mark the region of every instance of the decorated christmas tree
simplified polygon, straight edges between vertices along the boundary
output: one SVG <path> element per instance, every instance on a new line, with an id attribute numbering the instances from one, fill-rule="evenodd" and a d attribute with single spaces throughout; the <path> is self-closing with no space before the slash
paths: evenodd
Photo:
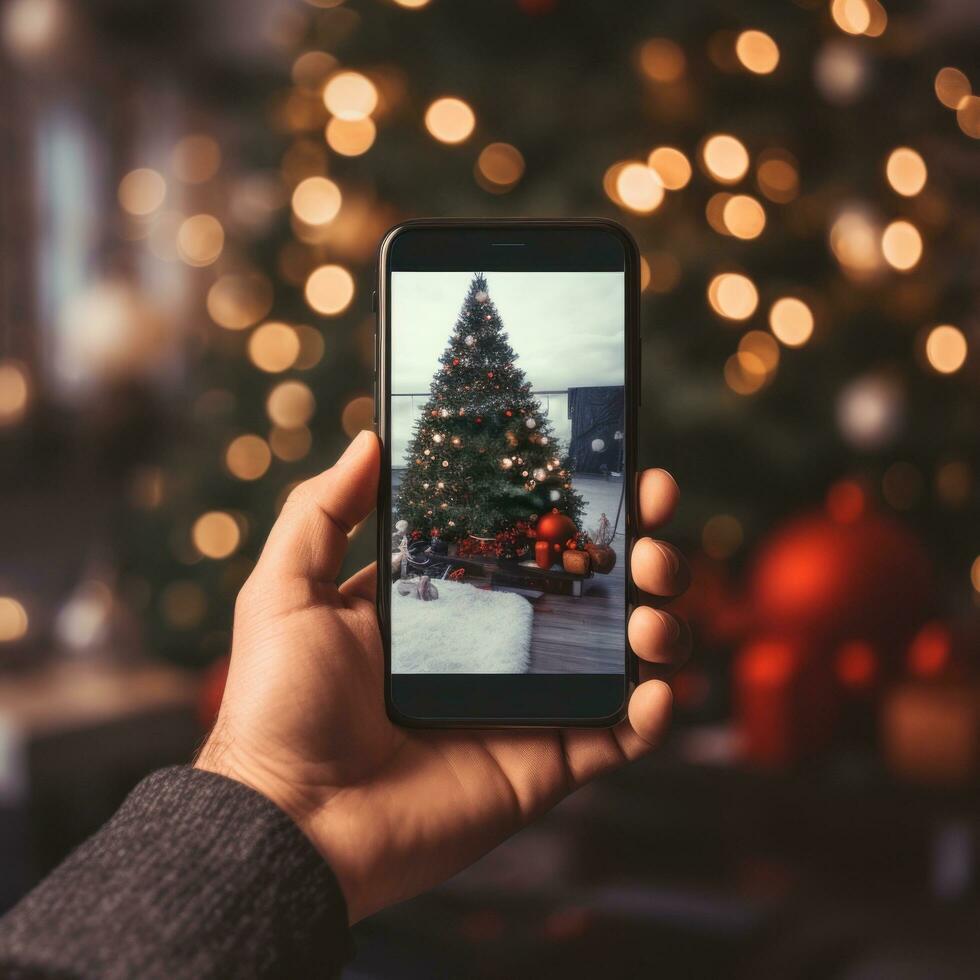
<path id="1" fill-rule="evenodd" d="M 500 316 L 490 297 L 485 275 L 475 274 L 430 388 L 431 394 L 418 418 L 405 458 L 406 467 L 398 493 L 394 516 L 407 521 L 409 536 L 416 540 L 434 536 L 453 542 L 468 536 L 490 537 L 523 524 L 533 525 L 540 515 L 557 510 L 578 525 L 583 506 L 582 497 L 572 489 L 572 462 L 563 451 L 522 370 L 515 365 L 517 357 L 510 345 Z"/>

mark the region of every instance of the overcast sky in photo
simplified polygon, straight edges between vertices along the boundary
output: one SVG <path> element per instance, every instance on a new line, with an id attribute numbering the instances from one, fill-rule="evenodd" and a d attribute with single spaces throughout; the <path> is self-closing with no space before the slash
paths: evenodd
<path id="1" fill-rule="evenodd" d="M 535 390 L 622 384 L 624 356 L 624 275 L 620 272 L 487 272 L 488 293 L 495 304 L 520 367 Z M 464 272 L 401 272 L 392 273 L 392 393 L 428 392 L 440 356 L 445 350 L 474 273 Z"/>

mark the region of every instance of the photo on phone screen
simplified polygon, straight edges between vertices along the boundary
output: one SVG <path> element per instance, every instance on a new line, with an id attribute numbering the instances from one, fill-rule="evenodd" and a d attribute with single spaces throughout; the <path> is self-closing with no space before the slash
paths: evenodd
<path id="1" fill-rule="evenodd" d="M 625 279 L 623 271 L 392 271 L 390 291 L 391 604 L 391 670 L 393 674 L 623 674 L 625 641 L 625 347 Z"/>

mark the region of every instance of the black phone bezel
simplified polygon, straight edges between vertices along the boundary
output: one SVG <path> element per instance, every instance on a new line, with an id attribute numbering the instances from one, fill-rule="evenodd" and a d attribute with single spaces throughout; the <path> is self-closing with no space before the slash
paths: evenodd
<path id="1" fill-rule="evenodd" d="M 379 249 L 376 304 L 375 367 L 375 416 L 383 455 L 378 492 L 377 551 L 378 559 L 377 608 L 385 661 L 385 706 L 390 720 L 407 728 L 609 727 L 624 719 L 630 688 L 636 681 L 636 662 L 624 633 L 624 670 L 622 674 L 537 674 L 515 675 L 460 674 L 393 674 L 391 670 L 390 615 L 391 467 L 390 432 L 390 283 L 392 246 L 401 237 L 418 231 L 455 236 L 454 261 L 478 259 L 471 249 L 459 247 L 467 232 L 480 234 L 504 232 L 508 241 L 541 230 L 560 234 L 537 237 L 566 262 L 559 267 L 590 269 L 585 239 L 598 234 L 614 235 L 623 251 L 625 282 L 625 554 L 619 558 L 625 563 L 624 623 L 636 602 L 636 590 L 629 571 L 630 555 L 636 536 L 636 438 L 640 385 L 639 314 L 639 252 L 632 235 L 618 222 L 602 218 L 564 219 L 417 219 L 400 223 L 385 234 Z M 395 683 L 399 684 L 399 705 L 392 690 Z M 438 272 L 441 267 L 435 263 L 427 268 Z"/>

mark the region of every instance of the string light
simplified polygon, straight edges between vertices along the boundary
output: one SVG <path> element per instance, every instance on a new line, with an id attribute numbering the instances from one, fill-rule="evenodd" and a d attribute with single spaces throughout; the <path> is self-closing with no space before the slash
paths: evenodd
<path id="1" fill-rule="evenodd" d="M 880 268 L 881 260 L 879 234 L 874 224 L 865 212 L 858 208 L 850 208 L 841 212 L 831 227 L 829 238 L 832 251 L 843 268 L 858 277 L 867 276 Z"/>
<path id="2" fill-rule="evenodd" d="M 676 42 L 663 38 L 652 38 L 643 43 L 639 50 L 639 62 L 641 70 L 650 80 L 660 83 L 672 83 L 678 81 L 685 72 L 686 60 L 683 50 Z"/>
<path id="3" fill-rule="evenodd" d="M 139 217 L 147 216 L 160 208 L 166 196 L 166 182 L 160 173 L 150 168 L 137 168 L 126 174 L 120 182 L 117 195 L 121 207 L 129 214 Z"/>
<path id="4" fill-rule="evenodd" d="M 311 176 L 301 181 L 293 191 L 291 203 L 294 214 L 302 221 L 310 225 L 322 225 L 331 222 L 339 211 L 342 203 L 342 196 L 339 188 L 333 181 L 321 176 Z"/>
<path id="5" fill-rule="evenodd" d="M 831 15 L 834 21 L 841 30 L 848 34 L 857 35 L 863 34 L 871 24 L 871 14 L 866 0 L 831 0 Z"/>
<path id="6" fill-rule="evenodd" d="M 767 376 L 773 374 L 777 369 L 780 357 L 779 346 L 770 334 L 757 330 L 753 330 L 746 333 L 741 339 L 738 346 L 738 353 L 743 354 L 749 354 L 760 364 L 763 372 Z"/>
<path id="7" fill-rule="evenodd" d="M 253 364 L 261 370 L 270 373 L 280 373 L 293 366 L 300 354 L 300 340 L 295 330 L 287 324 L 278 322 L 268 322 L 259 327 L 251 334 L 248 344 L 248 355 Z"/>
<path id="8" fill-rule="evenodd" d="M 312 272 L 307 279 L 305 287 L 305 297 L 310 306 L 317 312 L 327 316 L 337 316 L 349 306 L 354 294 L 354 281 L 350 273 L 340 265 L 328 264 L 319 267 Z"/>
<path id="9" fill-rule="evenodd" d="M 399 6 L 408 9 L 420 9 L 428 5 L 431 0 L 393 0 Z"/>
<path id="10" fill-rule="evenodd" d="M 747 319 L 754 313 L 758 303 L 758 293 L 755 286 L 748 277 L 737 273 L 723 273 L 714 277 L 709 284 L 707 293 L 710 304 L 717 314 L 725 318 L 739 321 Z"/>
<path id="11" fill-rule="evenodd" d="M 980 554 L 974 560 L 971 566 L 970 578 L 972 586 L 977 593 L 980 593 Z"/>
<path id="12" fill-rule="evenodd" d="M 177 233 L 177 248 L 179 256 L 186 264 L 197 267 L 203 267 L 213 264 L 221 254 L 224 244 L 224 231 L 218 219 L 209 214 L 197 214 L 186 219 L 181 223 Z"/>
<path id="13" fill-rule="evenodd" d="M 21 639 L 26 635 L 29 625 L 29 617 L 23 604 L 17 599 L 11 596 L 0 596 L 0 643 L 10 643 Z"/>
<path id="14" fill-rule="evenodd" d="M 806 344 L 812 335 L 814 328 L 814 317 L 806 303 L 795 297 L 788 296 L 777 299 L 770 308 L 769 323 L 774 336 L 787 347 L 800 347 Z"/>
<path id="15" fill-rule="evenodd" d="M 706 218 L 711 228 L 721 235 L 729 236 L 730 232 L 724 220 L 724 211 L 725 207 L 732 196 L 729 192 L 717 192 L 710 197 L 706 204 L 705 211 Z"/>
<path id="16" fill-rule="evenodd" d="M 928 362 L 933 369 L 942 374 L 951 374 L 957 372 L 965 363 L 968 351 L 967 341 L 963 333 L 955 326 L 946 324 L 934 327 L 927 334 L 925 345 L 925 352 Z"/>
<path id="17" fill-rule="evenodd" d="M 755 74 L 769 74 L 773 72 L 779 63 L 779 50 L 774 40 L 767 34 L 758 30 L 747 30 L 738 35 L 735 46 L 736 55 L 744 67 Z"/>
<path id="18" fill-rule="evenodd" d="M 886 165 L 886 176 L 889 183 L 896 192 L 904 196 L 915 196 L 924 188 L 927 178 L 927 170 L 924 160 L 918 152 L 908 147 L 900 147 L 893 150 L 889 156 Z"/>
<path id="19" fill-rule="evenodd" d="M 251 274 L 227 274 L 220 277 L 209 289 L 206 304 L 209 315 L 218 325 L 230 330 L 242 330 L 256 323 L 270 311 L 273 300 L 273 292 L 271 284 L 265 276 L 255 273 Z"/>
<path id="20" fill-rule="evenodd" d="M 344 431 L 351 439 L 362 430 L 373 429 L 374 399 L 369 396 L 359 396 L 348 402 L 342 411 L 341 424 Z"/>
<path id="21" fill-rule="evenodd" d="M 756 177 L 759 188 L 763 195 L 775 203 L 788 203 L 797 197 L 799 186 L 798 166 L 794 157 L 786 151 L 777 149 L 768 149 L 760 152 L 757 163 Z"/>
<path id="22" fill-rule="evenodd" d="M 731 196 L 724 205 L 722 215 L 723 222 L 730 234 L 741 239 L 752 239 L 758 237 L 762 232 L 765 226 L 766 220 L 765 212 L 760 203 L 752 196 L 739 194 Z"/>
<path id="23" fill-rule="evenodd" d="M 974 95 L 968 95 L 963 98 L 957 108 L 957 123 L 964 134 L 974 139 L 980 139 L 980 98 Z"/>
<path id="24" fill-rule="evenodd" d="M 305 383 L 295 380 L 281 382 L 271 390 L 266 402 L 266 410 L 271 421 L 281 428 L 298 428 L 305 425 L 311 418 L 315 410 L 316 403 L 312 391 Z"/>
<path id="25" fill-rule="evenodd" d="M 199 184 L 210 180 L 219 170 L 221 162 L 221 152 L 217 141 L 212 137 L 205 134 L 191 134 L 178 141 L 171 155 L 171 167 L 176 178 L 184 183 Z"/>
<path id="26" fill-rule="evenodd" d="M 692 173 L 691 165 L 684 153 L 675 147 L 663 146 L 654 149 L 650 154 L 647 161 L 648 166 L 657 174 L 664 188 L 668 190 L 679 190 L 686 186 L 690 180 Z"/>
<path id="27" fill-rule="evenodd" d="M 325 86 L 323 92 L 323 103 L 334 116 L 347 121 L 357 121 L 371 115 L 377 106 L 378 94 L 375 85 L 363 74 L 352 71 L 341 71 L 331 77 Z"/>
<path id="28" fill-rule="evenodd" d="M 198 517 L 193 526 L 191 536 L 194 546 L 202 556 L 213 559 L 223 559 L 232 554 L 241 544 L 241 530 L 238 523 L 231 514 L 221 511 L 210 511 Z"/>
<path id="29" fill-rule="evenodd" d="M 0 361 L 0 427 L 10 426 L 19 422 L 25 414 L 30 397 L 31 387 L 28 375 L 24 367 L 14 360 Z"/>
<path id="30" fill-rule="evenodd" d="M 740 395 L 746 396 L 756 393 L 766 384 L 766 373 L 761 361 L 754 354 L 741 352 L 731 355 L 726 361 L 723 371 L 725 382 L 732 391 Z"/>
<path id="31" fill-rule="evenodd" d="M 728 134 L 716 134 L 707 139 L 702 149 L 702 160 L 710 176 L 720 183 L 729 184 L 737 183 L 745 174 L 749 166 L 749 156 L 744 144 L 735 137 Z"/>
<path id="32" fill-rule="evenodd" d="M 971 85 L 966 75 L 961 71 L 953 67 L 944 67 L 938 71 L 934 81 L 934 89 L 937 97 L 942 104 L 948 108 L 956 110 L 964 98 L 972 93 Z"/>
<path id="33" fill-rule="evenodd" d="M 255 434 L 245 434 L 232 439 L 225 452 L 225 463 L 230 473 L 237 478 L 246 481 L 253 481 L 262 477 L 267 471 L 271 462 L 271 452 L 265 440 Z"/>
<path id="34" fill-rule="evenodd" d="M 489 144 L 481 151 L 476 164 L 476 173 L 478 181 L 482 176 L 481 185 L 490 191 L 501 192 L 511 189 L 520 179 L 524 173 L 525 163 L 523 156 L 517 148 L 507 143 L 496 142 Z"/>
<path id="35" fill-rule="evenodd" d="M 296 85 L 309 90 L 319 91 L 337 64 L 336 58 L 325 52 L 317 50 L 311 50 L 299 55 L 293 63 L 291 71 L 292 78 Z"/>
<path id="36" fill-rule="evenodd" d="M 635 162 L 627 164 L 620 170 L 616 179 L 616 189 L 623 206 L 639 213 L 649 213 L 659 207 L 664 197 L 664 187 L 657 173 L 643 163 Z"/>
<path id="37" fill-rule="evenodd" d="M 313 368 L 322 360 L 325 349 L 325 343 L 322 334 L 313 327 L 301 324 L 293 328 L 299 340 L 300 350 L 293 366 L 300 370 L 307 370 Z"/>
<path id="38" fill-rule="evenodd" d="M 425 113 L 425 127 L 435 139 L 448 144 L 457 144 L 466 140 L 474 130 L 476 121 L 474 112 L 467 103 L 456 97 L 443 97 L 432 102 Z"/>
<path id="39" fill-rule="evenodd" d="M 270 448 L 276 457 L 285 462 L 295 462 L 306 457 L 312 448 L 312 434 L 308 428 L 304 426 L 286 428 L 274 427 L 270 433 L 269 438 Z"/>
<path id="40" fill-rule="evenodd" d="M 916 227 L 906 220 L 897 220 L 888 225 L 882 235 L 881 249 L 885 259 L 891 266 L 900 271 L 907 271 L 913 269 L 918 263 L 922 254 L 922 238 Z"/>
<path id="41" fill-rule="evenodd" d="M 348 120 L 333 116 L 328 123 L 325 130 L 325 137 L 328 144 L 334 151 L 344 156 L 353 157 L 364 154 L 374 144 L 376 137 L 376 127 L 374 122 L 369 116 L 358 120 Z"/>
<path id="42" fill-rule="evenodd" d="M 702 548 L 707 556 L 716 560 L 724 560 L 732 556 L 742 544 L 744 535 L 741 523 L 734 516 L 727 514 L 720 514 L 712 517 L 705 523 L 701 534 Z"/>

